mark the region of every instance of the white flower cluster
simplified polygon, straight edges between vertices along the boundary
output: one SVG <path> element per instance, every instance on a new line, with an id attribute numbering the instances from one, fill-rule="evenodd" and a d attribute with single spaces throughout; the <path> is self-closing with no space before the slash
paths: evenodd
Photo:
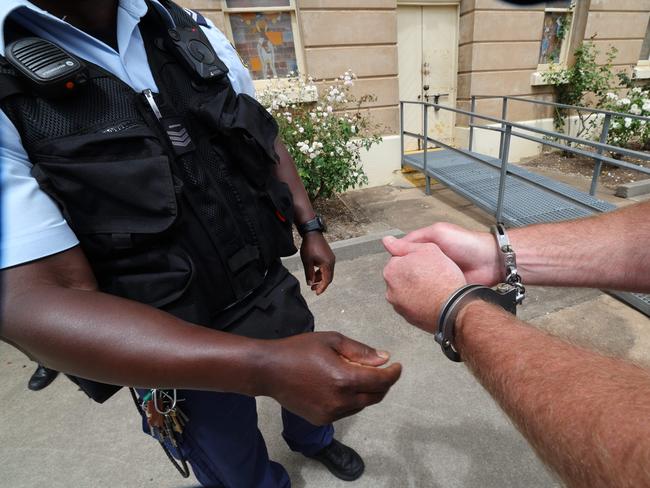
<path id="1" fill-rule="evenodd" d="M 311 159 L 317 158 L 322 152 L 323 144 L 317 141 L 310 144 L 309 139 L 304 141 L 297 141 L 296 146 L 300 152 L 306 155 Z"/>
<path id="2" fill-rule="evenodd" d="M 365 95 L 357 99 L 351 92 L 356 76 L 351 69 L 333 80 L 318 80 L 293 74 L 287 79 L 270 81 L 266 89 L 259 94 L 259 100 L 274 117 L 278 124 L 281 136 L 295 162 L 310 197 L 314 198 L 318 195 L 326 196 L 355 187 L 367 180 L 361 164 L 361 151 L 367 149 L 381 140 L 378 134 L 372 134 L 377 128 L 371 124 L 360 108 L 366 102 L 373 99 L 373 95 Z"/>
<path id="3" fill-rule="evenodd" d="M 634 87 L 628 92 L 626 96 L 619 97 L 616 93 L 610 92 L 605 95 L 604 104 L 604 108 L 617 112 L 627 113 L 636 117 L 624 116 L 616 116 L 612 118 L 610 129 L 609 141 L 614 144 L 623 146 L 634 140 L 643 142 L 650 139 L 650 134 L 648 121 L 639 117 L 650 117 L 650 91 L 638 87 Z"/>

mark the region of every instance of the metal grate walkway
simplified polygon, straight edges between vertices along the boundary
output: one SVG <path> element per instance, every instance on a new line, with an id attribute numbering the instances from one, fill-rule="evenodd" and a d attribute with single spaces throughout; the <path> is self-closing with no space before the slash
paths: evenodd
<path id="1" fill-rule="evenodd" d="M 511 226 L 520 226 L 537 223 L 566 220 L 583 217 L 596 213 L 614 210 L 616 206 L 581 192 L 570 186 L 531 172 L 514 165 L 508 165 L 508 174 L 506 178 L 502 220 Z M 427 154 L 426 173 L 423 152 L 404 155 L 404 165 L 418 170 L 439 181 L 493 215 L 497 207 L 501 163 L 499 159 L 475 153 L 471 153 L 485 162 L 481 163 L 462 154 L 449 150 L 429 150 Z"/>

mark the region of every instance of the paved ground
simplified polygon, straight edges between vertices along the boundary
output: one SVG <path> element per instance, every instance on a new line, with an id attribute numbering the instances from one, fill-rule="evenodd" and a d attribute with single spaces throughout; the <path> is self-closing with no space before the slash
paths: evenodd
<path id="1" fill-rule="evenodd" d="M 308 297 L 320 329 L 334 329 L 391 352 L 404 366 L 404 375 L 383 403 L 337 424 L 338 436 L 361 451 L 367 462 L 367 474 L 354 485 L 334 480 L 323 468 L 290 452 L 280 438 L 279 408 L 271 399 L 260 400 L 260 424 L 267 440 L 271 457 L 287 466 L 295 487 L 440 487 L 499 488 L 512 487 L 543 488 L 560 486 L 539 462 L 526 443 L 464 367 L 444 359 L 432 337 L 409 326 L 396 316 L 385 302 L 381 270 L 387 258 L 385 254 L 368 254 L 338 263 L 335 286 L 322 297 Z M 182 481 L 154 442 L 138 432 L 139 420 L 127 392 L 123 392 L 104 406 L 92 404 L 63 377 L 41 393 L 28 392 L 24 386 L 34 366 L 18 351 L 0 343 L 0 488 L 63 488 L 126 487 L 187 488 L 196 484 Z M 597 290 L 552 290 L 534 287 L 520 316 L 544 328 L 591 347 L 628 358 L 650 366 L 650 320 Z M 444 188 L 434 187 L 434 197 L 424 197 L 420 189 L 381 188 L 354 192 L 346 196 L 361 205 L 380 230 L 398 227 L 407 231 L 441 218 L 481 230 L 491 222 L 488 216 Z"/>

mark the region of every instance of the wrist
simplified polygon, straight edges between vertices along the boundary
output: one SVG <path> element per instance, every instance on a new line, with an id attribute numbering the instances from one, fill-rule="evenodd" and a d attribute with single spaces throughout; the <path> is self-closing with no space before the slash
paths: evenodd
<path id="1" fill-rule="evenodd" d="M 303 238 L 307 235 L 311 233 L 321 233 L 326 232 L 327 228 L 325 221 L 321 215 L 316 214 L 314 218 L 305 222 L 301 223 L 296 226 L 299 233 Z"/>
<path id="2" fill-rule="evenodd" d="M 481 301 L 496 305 L 514 315 L 516 314 L 517 298 L 519 294 L 519 288 L 513 285 L 503 283 L 494 288 L 474 284 L 466 285 L 458 289 L 450 296 L 442 307 L 438 321 L 438 329 L 435 335 L 436 340 L 440 345 L 444 354 L 451 360 L 457 362 L 463 362 L 457 341 L 458 330 L 458 316 L 467 307 L 475 301 Z M 473 306 L 467 310 L 473 310 Z"/>
<path id="3" fill-rule="evenodd" d="M 307 222 L 316 218 L 316 213 L 313 209 L 309 208 L 311 209 L 305 210 L 296 215 L 295 222 L 296 227 L 298 227 L 303 224 Z"/>
<path id="4" fill-rule="evenodd" d="M 275 354 L 273 341 L 257 340 L 252 339 L 246 353 L 247 360 L 246 367 L 245 380 L 242 385 L 243 389 L 242 394 L 253 397 L 256 396 L 271 396 L 274 381 L 271 377 L 275 369 L 271 364 L 274 360 Z"/>
<path id="5" fill-rule="evenodd" d="M 476 332 L 483 321 L 484 321 L 487 314 L 498 313 L 506 316 L 511 315 L 500 307 L 478 298 L 466 304 L 465 304 L 459 312 L 455 324 L 455 343 L 458 350 L 465 357 L 467 357 L 467 346 L 472 343 L 476 336 Z"/>

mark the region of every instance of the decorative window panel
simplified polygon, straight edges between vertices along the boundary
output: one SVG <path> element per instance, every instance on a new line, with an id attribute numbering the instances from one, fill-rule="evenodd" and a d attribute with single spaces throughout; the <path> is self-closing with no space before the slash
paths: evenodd
<path id="1" fill-rule="evenodd" d="M 572 6 L 572 0 L 557 0 L 553 1 L 547 1 L 545 4 L 546 9 L 553 8 L 570 9 Z"/>
<path id="2" fill-rule="evenodd" d="M 297 34 L 298 30 L 295 15 L 295 8 L 292 0 L 223 0 L 223 8 L 226 19 L 227 34 L 230 38 L 234 46 L 248 67 L 254 80 L 262 80 L 276 77 L 280 78 L 287 77 L 290 72 L 296 72 L 300 70 L 300 61 L 298 55 L 299 40 Z"/>
<path id="3" fill-rule="evenodd" d="M 276 12 L 266 13 L 258 12 L 256 13 L 238 13 L 229 15 L 230 26 L 232 31 L 234 46 L 247 64 L 254 79 L 262 79 L 288 76 L 289 72 L 298 70 L 291 18 L 290 14 L 286 12 Z"/>
<path id="4" fill-rule="evenodd" d="M 567 14 L 559 12 L 546 12 L 544 19 L 544 23 L 538 64 L 559 63 L 561 57 L 563 41 L 566 37 L 567 33 Z"/>
<path id="5" fill-rule="evenodd" d="M 559 0 L 546 3 L 545 13 L 543 23 L 542 36 L 538 61 L 539 65 L 547 65 L 551 63 L 565 63 L 567 56 L 572 24 L 572 13 L 573 3 L 569 0 Z"/>
<path id="6" fill-rule="evenodd" d="M 226 0 L 226 8 L 256 8 L 258 9 L 266 7 L 290 7 L 290 0 Z"/>

